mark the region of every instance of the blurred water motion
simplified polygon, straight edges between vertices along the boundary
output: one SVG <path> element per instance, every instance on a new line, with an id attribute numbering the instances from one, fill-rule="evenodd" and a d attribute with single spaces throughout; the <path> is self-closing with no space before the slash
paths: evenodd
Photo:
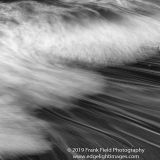
<path id="1" fill-rule="evenodd" d="M 72 109 L 64 111 L 56 109 L 50 111 L 46 110 L 41 116 L 51 122 L 54 134 L 57 133 L 61 140 L 55 139 L 53 143 L 59 145 L 53 145 L 53 152 L 42 156 L 31 157 L 31 159 L 42 160 L 47 159 L 62 160 L 73 159 L 73 155 L 69 153 L 63 148 L 64 144 L 69 146 L 71 148 L 103 148 L 140 149 L 145 149 L 143 153 L 139 152 L 135 153 L 119 152 L 100 152 L 100 154 L 132 155 L 138 155 L 140 160 L 160 160 L 160 93 L 160 57 L 158 56 L 151 59 L 137 64 L 114 68 L 105 68 L 99 72 L 104 75 L 106 79 L 106 85 L 105 94 L 92 97 L 88 97 L 75 103 L 75 107 Z M 87 152 L 77 152 L 81 155 L 87 155 Z M 97 155 L 98 153 L 93 152 L 89 154 Z M 106 158 L 110 160 L 114 158 Z M 129 158 L 133 160 L 137 158 Z M 101 160 L 102 158 L 96 158 Z"/>
<path id="2" fill-rule="evenodd" d="M 126 66 L 118 68 L 110 68 L 103 71 L 103 73 L 107 78 L 107 84 L 106 91 L 105 95 L 101 95 L 95 99 L 90 100 L 81 102 L 80 108 L 72 111 L 79 119 L 82 119 L 81 123 L 90 126 L 97 129 L 97 131 L 87 131 L 87 133 L 84 133 L 85 140 L 89 139 L 93 142 L 91 143 L 92 148 L 97 148 L 97 143 L 105 148 L 108 147 L 113 147 L 128 148 L 132 147 L 137 148 L 144 148 L 145 150 L 144 154 L 139 154 L 141 160 L 158 160 L 160 157 L 160 80 L 160 57 L 155 57 L 155 58 L 139 63 L 135 65 Z M 83 130 L 78 133 L 84 132 Z"/>
<path id="3" fill-rule="evenodd" d="M 28 156 L 16 158 L 11 160 L 82 160 L 105 159 L 109 160 L 118 159 L 122 156 L 131 156 L 134 158 L 121 158 L 127 160 L 137 159 L 142 160 L 160 160 L 160 56 L 158 55 L 153 58 L 136 64 L 113 67 L 107 67 L 96 71 L 103 75 L 106 80 L 105 93 L 94 96 L 86 97 L 78 100 L 74 99 L 73 104 L 68 103 L 74 107 L 64 109 L 60 109 L 52 107 L 48 109 L 42 107 L 39 111 L 37 110 L 36 116 L 41 119 L 46 120 L 50 126 L 50 131 L 47 130 L 48 140 L 52 142 L 52 151 L 48 153 L 41 155 Z M 114 158 L 110 156 L 107 158 L 103 158 L 102 155 L 114 155 L 118 158 Z M 81 155 L 85 156 L 90 155 L 90 158 L 82 158 Z M 71 148 L 73 152 L 67 151 L 67 148 Z M 131 152 L 137 150 L 137 153 Z M 153 0 L 158 3 L 159 5 L 159 1 Z M 93 151 L 89 149 L 96 149 Z"/>

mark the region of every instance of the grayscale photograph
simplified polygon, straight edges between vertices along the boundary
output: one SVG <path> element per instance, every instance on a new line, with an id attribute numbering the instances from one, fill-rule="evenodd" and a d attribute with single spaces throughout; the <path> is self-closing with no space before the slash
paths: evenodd
<path id="1" fill-rule="evenodd" d="M 0 0 L 0 160 L 160 160 L 160 0 Z"/>

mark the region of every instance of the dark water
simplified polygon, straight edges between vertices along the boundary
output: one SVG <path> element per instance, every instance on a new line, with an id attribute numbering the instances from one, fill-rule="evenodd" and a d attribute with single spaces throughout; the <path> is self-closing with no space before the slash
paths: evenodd
<path id="1" fill-rule="evenodd" d="M 50 131 L 54 133 L 53 144 L 53 151 L 47 154 L 21 158 L 18 160 L 70 160 L 75 159 L 72 154 L 66 151 L 66 148 L 73 148 L 74 154 L 85 155 L 119 155 L 132 156 L 135 158 L 122 158 L 127 160 L 131 159 L 148 160 L 160 160 L 160 56 L 155 56 L 157 57 L 136 64 L 115 68 L 105 68 L 99 72 L 106 78 L 106 86 L 104 94 L 91 97 L 87 97 L 85 99 L 74 102 L 75 107 L 69 110 L 46 110 L 41 114 L 51 123 L 52 129 Z M 103 148 L 108 150 L 102 150 L 98 152 L 87 152 L 86 148 L 93 149 L 98 149 Z M 125 149 L 125 151 L 119 152 L 113 152 L 113 148 Z M 138 150 L 136 154 L 135 152 L 128 153 L 126 149 L 132 149 L 132 151 Z M 120 158 L 108 158 L 104 159 L 115 159 L 119 160 Z M 134 157 L 136 155 L 140 156 L 138 158 Z M 102 157 L 96 158 L 99 159 L 103 159 Z M 145 149 L 143 153 L 141 149 Z M 87 159 L 93 159 L 92 157 Z"/>

